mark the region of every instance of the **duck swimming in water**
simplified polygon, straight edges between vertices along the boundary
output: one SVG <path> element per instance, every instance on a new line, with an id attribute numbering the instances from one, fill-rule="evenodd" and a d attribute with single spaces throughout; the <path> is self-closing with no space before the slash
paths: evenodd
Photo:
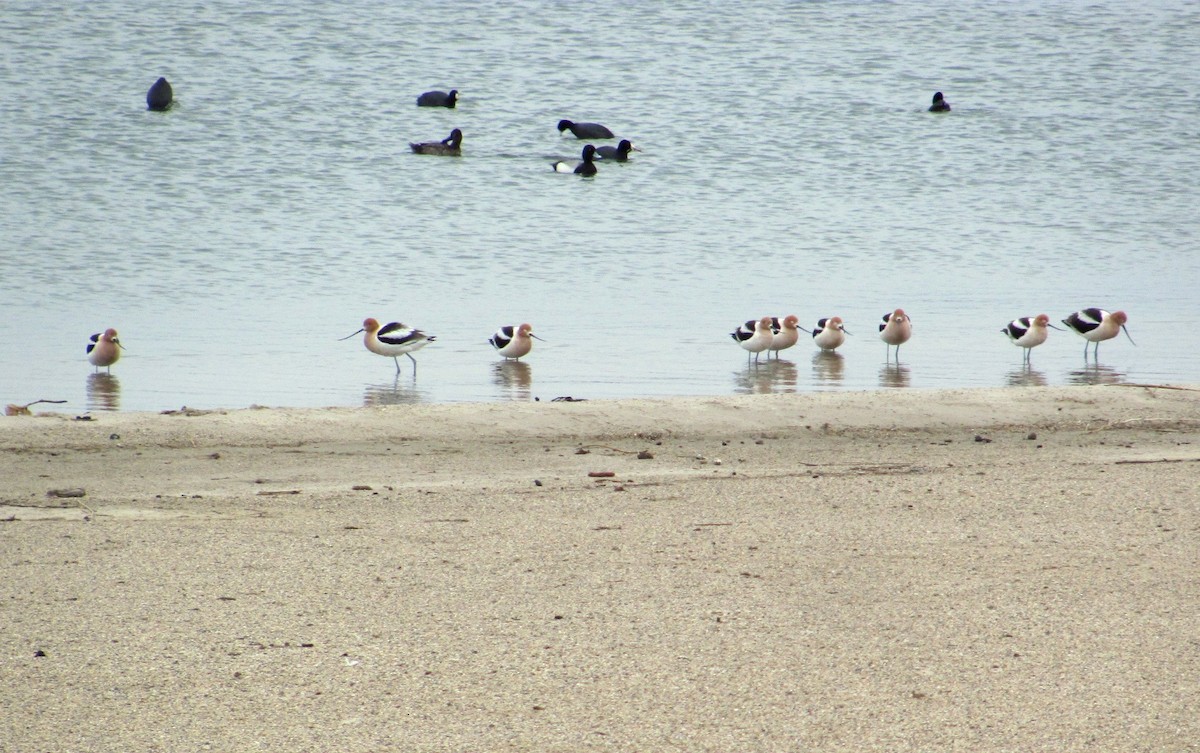
<path id="1" fill-rule="evenodd" d="M 597 173 L 597 169 L 593 161 L 595 155 L 596 149 L 593 145 L 589 144 L 584 147 L 582 154 L 582 162 L 575 164 L 563 161 L 552 163 L 553 168 L 556 172 L 563 173 L 572 173 L 584 176 L 593 176 Z"/>
<path id="2" fill-rule="evenodd" d="M 148 109 L 154 111 L 165 111 L 171 108 L 173 104 L 173 90 L 171 85 L 164 77 L 160 77 L 148 90 L 146 99 Z"/>
<path id="3" fill-rule="evenodd" d="M 557 127 L 560 133 L 570 130 L 573 135 L 579 139 L 610 139 L 615 137 L 611 130 L 601 124 L 584 122 L 576 123 L 565 119 L 560 120 Z"/>
<path id="4" fill-rule="evenodd" d="M 417 105 L 421 107 L 444 107 L 452 109 L 456 107 L 458 90 L 452 90 L 448 92 L 440 91 L 431 91 L 422 93 L 417 99 Z"/>
<path id="5" fill-rule="evenodd" d="M 622 162 L 628 161 L 630 151 L 642 151 L 632 145 L 629 140 L 623 138 L 616 147 L 610 145 L 600 146 L 596 148 L 596 157 L 599 159 Z"/>
<path id="6" fill-rule="evenodd" d="M 419 154 L 449 156 L 460 156 L 463 135 L 460 129 L 454 128 L 448 138 L 438 141 L 415 143 L 409 143 L 413 153 Z"/>

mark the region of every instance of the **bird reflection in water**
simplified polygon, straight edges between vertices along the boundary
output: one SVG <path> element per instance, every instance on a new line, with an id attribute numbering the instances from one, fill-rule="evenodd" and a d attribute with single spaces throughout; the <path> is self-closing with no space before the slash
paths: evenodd
<path id="1" fill-rule="evenodd" d="M 751 363 L 746 369 L 734 372 L 735 384 L 735 392 L 739 394 L 795 393 L 798 379 L 798 372 L 794 363 L 788 360 L 779 359 L 755 364 Z"/>
<path id="2" fill-rule="evenodd" d="M 531 399 L 532 377 L 532 369 L 529 363 L 517 360 L 504 360 L 493 364 L 493 381 L 501 391 L 501 397 L 513 400 L 523 400 L 527 401 Z"/>
<path id="3" fill-rule="evenodd" d="M 1048 380 L 1044 373 L 1038 370 L 1032 368 L 1028 365 L 1025 365 L 1020 368 L 1010 371 L 1006 377 L 1006 382 L 1008 386 L 1034 386 L 1043 387 L 1048 385 Z"/>
<path id="4" fill-rule="evenodd" d="M 86 387 L 87 405 L 89 411 L 98 410 L 117 411 L 120 407 L 120 383 L 117 377 L 109 373 L 96 372 L 88 375 Z"/>
<path id="5" fill-rule="evenodd" d="M 831 350 L 821 350 L 812 356 L 812 365 L 814 377 L 818 384 L 828 386 L 838 386 L 844 381 L 845 357 L 839 353 Z"/>
<path id="6" fill-rule="evenodd" d="M 1127 375 L 1108 366 L 1101 365 L 1093 362 L 1080 369 L 1071 371 L 1066 379 L 1068 383 L 1074 385 L 1109 385 L 1125 383 Z"/>
<path id="7" fill-rule="evenodd" d="M 879 372 L 879 378 L 880 386 L 884 388 L 908 388 L 911 384 L 911 379 L 910 368 L 907 366 L 903 366 L 898 363 L 892 363 L 881 368 Z"/>
<path id="8" fill-rule="evenodd" d="M 414 381 L 402 387 L 398 374 L 396 379 L 391 383 L 372 385 L 367 385 L 364 389 L 363 403 L 365 407 L 411 404 L 419 403 L 424 401 L 422 393 L 416 389 Z"/>

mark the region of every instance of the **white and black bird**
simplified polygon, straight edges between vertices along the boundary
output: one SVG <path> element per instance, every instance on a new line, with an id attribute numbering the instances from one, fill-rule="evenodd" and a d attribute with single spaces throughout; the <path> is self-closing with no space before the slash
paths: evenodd
<path id="1" fill-rule="evenodd" d="M 401 372 L 398 355 L 406 355 L 413 361 L 415 374 L 416 361 L 411 353 L 435 341 L 436 337 L 399 322 L 392 322 L 382 326 L 373 318 L 366 318 L 361 329 L 341 339 L 345 340 L 365 331 L 363 341 L 365 347 L 370 351 L 379 355 L 394 358 L 397 374 Z"/>
<path id="2" fill-rule="evenodd" d="M 769 351 L 779 358 L 779 351 L 793 347 L 798 342 L 800 330 L 798 323 L 798 317 L 794 315 L 788 315 L 781 320 L 776 317 L 771 317 L 773 336 Z"/>
<path id="3" fill-rule="evenodd" d="M 1098 345 L 1102 341 L 1114 338 L 1123 330 L 1130 342 L 1136 345 L 1125 327 L 1128 318 L 1125 312 L 1119 310 L 1111 313 L 1099 308 L 1092 307 L 1077 311 L 1062 320 L 1067 327 L 1085 338 L 1085 361 L 1087 357 L 1089 345 L 1095 343 L 1093 354 L 1098 359 Z"/>
<path id="4" fill-rule="evenodd" d="M 594 159 L 596 150 L 593 145 L 589 144 L 583 148 L 581 156 L 583 162 L 576 163 L 572 163 L 564 161 L 559 161 L 551 164 L 555 172 L 563 173 L 572 173 L 584 176 L 593 176 L 597 173 L 597 169 L 594 163 Z"/>
<path id="5" fill-rule="evenodd" d="M 108 328 L 104 332 L 91 335 L 86 350 L 89 362 L 96 367 L 97 372 L 100 367 L 104 367 L 111 373 L 111 365 L 115 364 L 120 358 L 120 352 L 123 347 L 120 343 L 116 329 Z"/>
<path id="6" fill-rule="evenodd" d="M 520 359 L 531 351 L 534 339 L 543 340 L 533 333 L 532 325 L 528 323 L 523 324 L 502 326 L 487 340 L 497 352 L 506 359 Z"/>
<path id="7" fill-rule="evenodd" d="M 749 320 L 730 333 L 731 338 L 741 347 L 748 352 L 747 360 L 752 354 L 756 363 L 761 353 L 770 349 L 774 339 L 774 335 L 771 317 L 762 317 L 757 320 Z"/>
<path id="8" fill-rule="evenodd" d="M 1023 363 L 1029 363 L 1032 348 L 1042 344 L 1047 340 L 1048 334 L 1047 328 L 1060 329 L 1049 323 L 1049 317 L 1045 314 L 1040 314 L 1035 317 L 1022 317 L 1014 320 L 1001 330 L 1015 345 L 1024 348 Z"/>
<path id="9" fill-rule="evenodd" d="M 844 326 L 843 319 L 838 316 L 820 318 L 811 333 L 814 343 L 821 349 L 825 351 L 832 351 L 844 344 L 845 338 L 848 333 Z"/>
<path id="10" fill-rule="evenodd" d="M 890 350 L 893 345 L 896 349 L 896 359 L 898 363 L 899 346 L 909 340 L 912 334 L 912 327 L 911 320 L 906 314 L 903 309 L 897 308 L 893 312 L 883 315 L 881 324 L 879 325 L 880 337 L 888 346 L 888 358 L 890 362 Z"/>

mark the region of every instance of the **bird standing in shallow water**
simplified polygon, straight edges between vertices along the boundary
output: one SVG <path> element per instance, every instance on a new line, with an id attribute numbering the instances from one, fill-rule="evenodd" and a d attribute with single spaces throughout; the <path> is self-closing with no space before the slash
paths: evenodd
<path id="1" fill-rule="evenodd" d="M 755 362 L 757 362 L 760 354 L 770 348 L 774 339 L 771 317 L 763 317 L 758 320 L 750 320 L 741 325 L 734 331 L 730 333 L 731 338 L 741 347 L 748 352 L 747 359 L 753 353 Z"/>
<path id="2" fill-rule="evenodd" d="M 911 319 L 899 308 L 890 313 L 883 315 L 882 322 L 879 326 L 880 338 L 888 345 L 888 358 L 890 362 L 890 346 L 896 346 L 896 359 L 898 363 L 899 346 L 909 340 L 912 334 Z"/>
<path id="3" fill-rule="evenodd" d="M 1044 343 L 1048 336 L 1047 328 L 1060 329 L 1049 324 L 1049 317 L 1045 314 L 1040 314 L 1035 317 L 1023 317 L 1012 321 L 1001 331 L 1008 336 L 1014 345 L 1024 348 L 1023 363 L 1029 363 L 1032 348 Z"/>
<path id="4" fill-rule="evenodd" d="M 551 164 L 553 168 L 556 172 L 563 173 L 572 173 L 584 176 L 593 176 L 597 173 L 597 169 L 593 161 L 596 149 L 593 145 L 589 144 L 582 149 L 582 162 L 575 164 L 563 161 L 559 161 Z"/>
<path id="5" fill-rule="evenodd" d="M 844 343 L 846 334 L 850 334 L 845 330 L 842 318 L 838 316 L 819 319 L 811 333 L 815 344 L 824 351 L 832 351 Z"/>
<path id="6" fill-rule="evenodd" d="M 531 324 L 523 323 L 517 326 L 508 325 L 499 328 L 488 341 L 498 353 L 506 359 L 518 359 L 526 355 L 531 351 L 533 344 L 532 339 L 543 339 L 534 335 Z"/>
<path id="7" fill-rule="evenodd" d="M 771 317 L 773 336 L 769 351 L 779 358 L 779 351 L 792 347 L 798 342 L 799 336 L 798 317 L 794 315 L 789 315 L 782 320 Z"/>
<path id="8" fill-rule="evenodd" d="M 414 364 L 414 375 L 417 362 L 411 353 L 435 341 L 436 337 L 398 322 L 392 322 L 382 326 L 373 318 L 366 318 L 361 329 L 340 340 L 345 340 L 365 331 L 363 342 L 368 350 L 381 356 L 394 357 L 397 375 L 401 372 L 398 355 L 407 355 Z"/>
<path id="9" fill-rule="evenodd" d="M 89 362 L 96 367 L 97 372 L 100 367 L 104 367 L 111 373 L 111 365 L 117 362 L 120 356 L 120 350 L 124 348 L 119 342 L 117 330 L 109 328 L 102 333 L 93 334 L 89 339 L 89 343 L 86 350 Z"/>
<path id="10" fill-rule="evenodd" d="M 449 156 L 460 156 L 463 136 L 461 129 L 455 128 L 447 138 L 440 141 L 410 143 L 410 147 L 414 153 L 419 154 Z"/>
<path id="11" fill-rule="evenodd" d="M 1125 327 L 1128 317 L 1124 311 L 1109 312 L 1095 307 L 1074 312 L 1061 321 L 1069 328 L 1085 338 L 1085 361 L 1087 357 L 1089 345 L 1095 342 L 1094 357 L 1098 359 L 1098 345 L 1102 341 L 1114 338 L 1123 330 L 1130 342 L 1136 345 Z"/>

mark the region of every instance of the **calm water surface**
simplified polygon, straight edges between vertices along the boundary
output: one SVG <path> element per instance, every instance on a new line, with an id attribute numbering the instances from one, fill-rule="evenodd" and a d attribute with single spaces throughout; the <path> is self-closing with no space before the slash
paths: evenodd
<path id="1" fill-rule="evenodd" d="M 1200 6 L 1187 2 L 1014 3 L 848 2 L 626 4 L 377 2 L 113 2 L 78 4 L 70 14 L 39 2 L 7 2 L 0 29 L 0 401 L 65 400 L 64 410 L 326 405 L 844 390 L 1200 380 L 1200 187 Z M 1123 338 L 1101 345 L 1099 363 L 1084 363 L 1082 339 L 1053 331 L 1028 368 L 998 330 L 1013 317 L 1047 312 L 1054 321 L 1085 305 L 1127 310 L 1136 347 Z M 853 336 L 835 357 L 821 357 L 804 341 L 777 364 L 751 366 L 727 334 L 746 318 L 789 313 L 809 327 L 818 317 L 841 314 Z M 553 174 L 550 161 L 577 156 L 582 144 L 554 130 L 559 118 L 603 122 L 642 148 L 628 164 L 603 164 L 594 180 Z M 417 325 L 439 337 L 396 379 L 392 361 L 367 353 L 357 339 L 339 343 L 368 316 Z M 500 363 L 485 342 L 496 326 L 524 321 L 544 338 L 526 363 Z M 89 334 L 117 326 L 127 350 L 110 377 L 93 375 L 83 352 Z M 915 336 L 890 366 L 875 328 L 880 316 L 898 305 L 913 315 Z M 406 142 L 442 139 L 456 126 L 465 132 L 463 157 L 412 156 Z M 174 85 L 178 105 L 168 113 L 147 112 L 144 92 L 162 74 Z M 461 90 L 457 110 L 415 108 L 415 95 L 433 88 Z M 924 112 L 936 89 L 955 106 L 947 116 Z"/>

